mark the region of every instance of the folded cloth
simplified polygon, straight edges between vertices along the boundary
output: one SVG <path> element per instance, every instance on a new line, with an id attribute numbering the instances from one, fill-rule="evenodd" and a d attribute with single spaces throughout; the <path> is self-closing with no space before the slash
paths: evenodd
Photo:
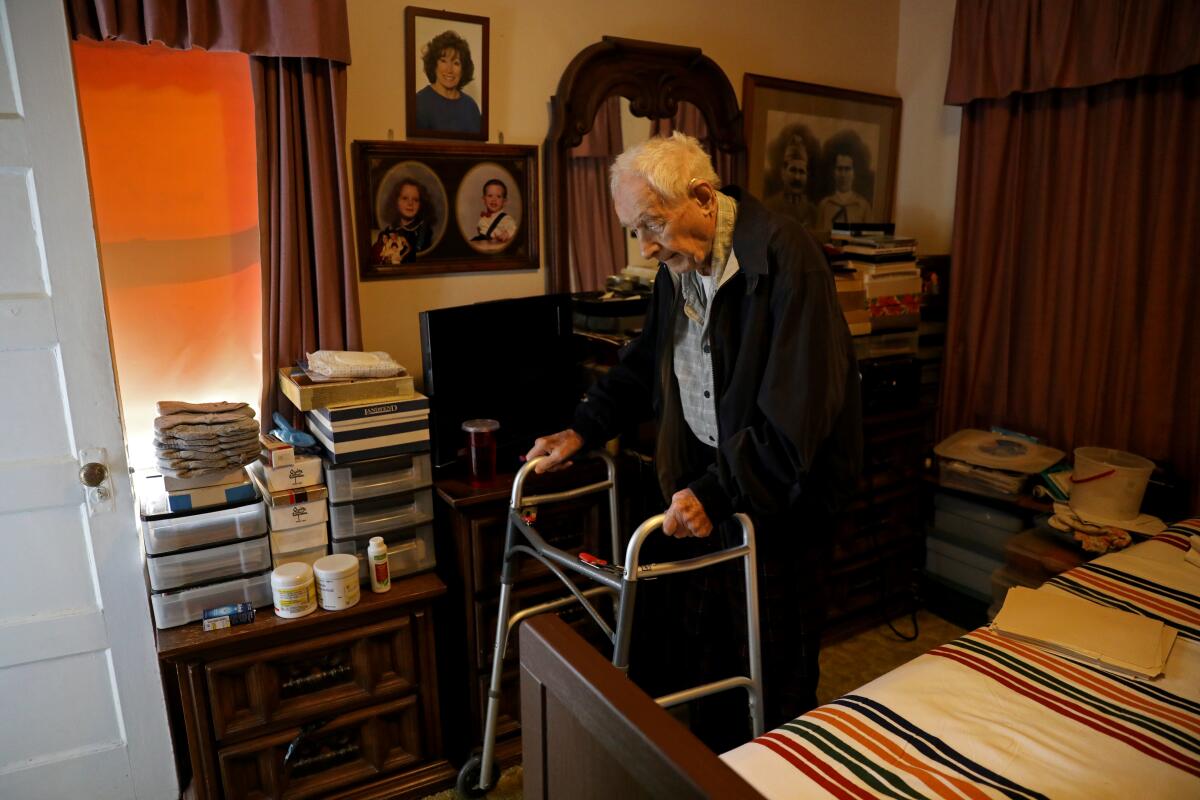
<path id="1" fill-rule="evenodd" d="M 185 444 L 177 446 L 156 445 L 156 453 L 157 457 L 174 458 L 195 458 L 199 459 L 224 456 L 236 453 L 252 452 L 256 449 L 250 443 L 226 446 L 205 446 L 195 447 Z"/>
<path id="2" fill-rule="evenodd" d="M 159 472 L 165 476 L 182 479 L 200 477 L 207 475 L 222 475 L 227 474 L 232 470 L 244 465 L 233 465 L 231 466 L 215 468 L 187 468 L 179 469 L 164 467 L 160 467 Z"/>
<path id="3" fill-rule="evenodd" d="M 259 424 L 254 418 L 236 418 L 232 420 L 201 424 L 187 423 L 174 425 L 166 429 L 159 427 L 156 419 L 156 431 L 167 434 L 172 437 L 188 439 L 192 437 L 203 438 L 223 437 L 234 438 L 241 436 L 247 436 L 252 433 L 257 436 L 259 429 Z"/>
<path id="4" fill-rule="evenodd" d="M 156 462 L 159 468 L 174 470 L 199 470 L 218 469 L 226 471 L 252 463 L 257 459 L 257 452 L 217 458 L 195 459 L 186 459 L 157 457 Z"/>
<path id="5" fill-rule="evenodd" d="M 253 420 L 254 410 L 248 407 L 243 409 L 232 411 L 208 413 L 186 413 L 182 412 L 158 417 L 154 420 L 155 431 L 161 431 L 170 430 L 180 426 L 195 425 L 208 425 L 230 423 L 246 420 Z"/>
<path id="6" fill-rule="evenodd" d="M 179 401 L 159 401 L 156 406 L 158 415 L 164 416 L 182 412 L 189 413 L 215 413 L 236 411 L 249 408 L 249 404 L 242 402 L 223 402 L 201 403 L 191 403 Z"/>
<path id="7" fill-rule="evenodd" d="M 187 461 L 217 461 L 232 458 L 240 458 L 244 456 L 257 456 L 259 447 L 243 448 L 213 451 L 207 451 L 180 449 L 160 449 L 156 450 L 156 456 L 160 464 L 164 461 L 182 460 Z"/>
<path id="8" fill-rule="evenodd" d="M 391 358 L 388 353 L 381 351 L 366 352 L 350 351 L 320 350 L 307 354 L 307 371 L 326 378 L 344 378 L 389 377 L 405 374 L 405 369 Z"/>
<path id="9" fill-rule="evenodd" d="M 238 448 L 250 445 L 258 440 L 258 436 L 252 432 L 241 432 L 228 436 L 197 435 L 177 436 L 171 435 L 172 432 L 161 432 L 154 439 L 155 446 L 160 449 L 165 447 L 227 449 L 231 447 Z"/>
<path id="10" fill-rule="evenodd" d="M 1048 519 L 1048 523 L 1052 528 L 1072 534 L 1086 552 L 1104 553 L 1125 548 L 1131 544 L 1132 538 L 1128 532 L 1114 526 L 1101 526 L 1085 522 L 1072 512 L 1065 510 L 1056 513 Z"/>

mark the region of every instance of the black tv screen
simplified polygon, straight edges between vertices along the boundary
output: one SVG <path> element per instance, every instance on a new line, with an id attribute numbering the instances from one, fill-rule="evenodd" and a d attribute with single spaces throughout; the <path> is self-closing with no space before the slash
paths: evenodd
<path id="1" fill-rule="evenodd" d="M 466 439 L 460 425 L 467 419 L 486 418 L 499 420 L 500 428 L 497 434 L 497 469 L 501 472 L 514 472 L 537 436 L 567 428 L 580 395 L 579 373 L 572 344 L 572 309 L 570 295 L 563 294 L 501 300 L 420 312 L 420 324 L 425 394 L 430 398 L 433 465 L 443 473 L 457 464 Z"/>

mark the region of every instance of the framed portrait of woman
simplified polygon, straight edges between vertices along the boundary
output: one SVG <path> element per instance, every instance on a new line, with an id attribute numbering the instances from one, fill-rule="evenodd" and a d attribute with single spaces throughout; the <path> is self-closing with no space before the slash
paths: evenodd
<path id="1" fill-rule="evenodd" d="M 436 138 L 486 141 L 488 137 L 489 61 L 489 18 L 416 7 L 406 7 L 405 12 L 407 137 L 412 138 Z"/>

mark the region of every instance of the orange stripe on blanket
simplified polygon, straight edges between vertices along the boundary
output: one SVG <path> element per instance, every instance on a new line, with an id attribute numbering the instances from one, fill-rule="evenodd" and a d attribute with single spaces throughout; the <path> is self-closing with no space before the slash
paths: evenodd
<path id="1" fill-rule="evenodd" d="M 1139 603 L 1145 606 L 1193 623 L 1200 623 L 1200 614 L 1189 608 L 1155 596 L 1146 592 L 1132 589 L 1126 584 L 1120 583 L 1085 570 L 1079 570 L 1069 573 L 1069 577 L 1082 583 L 1087 583 Z"/>
<path id="2" fill-rule="evenodd" d="M 1033 647 L 1004 637 L 982 628 L 966 636 L 971 639 L 977 637 L 990 645 L 1005 649 L 1030 662 L 1038 664 L 1102 695 L 1132 708 L 1154 713 L 1164 720 L 1173 722 L 1193 732 L 1200 733 L 1200 721 L 1194 716 L 1157 702 L 1119 686 L 1104 681 L 1102 677 L 1086 671 L 1065 660 L 1050 655 Z"/>
<path id="3" fill-rule="evenodd" d="M 953 798 L 965 796 L 974 800 L 987 800 L 987 795 L 976 786 L 958 777 L 922 763 L 909 752 L 899 746 L 859 719 L 842 709 L 830 707 L 822 707 L 806 714 L 807 719 L 820 719 L 858 742 L 884 761 L 915 776 L 943 798 Z M 957 792 L 952 791 L 943 781 L 949 783 Z"/>

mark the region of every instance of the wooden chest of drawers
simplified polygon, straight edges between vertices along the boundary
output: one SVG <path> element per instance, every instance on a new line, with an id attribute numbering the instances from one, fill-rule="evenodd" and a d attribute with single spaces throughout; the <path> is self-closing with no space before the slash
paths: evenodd
<path id="1" fill-rule="evenodd" d="M 177 752 L 182 750 L 181 732 L 186 737 L 188 762 L 192 775 L 189 796 L 203 798 L 419 797 L 444 785 L 455 773 L 443 756 L 431 602 L 446 592 L 438 577 L 429 574 L 396 581 L 390 592 L 378 595 L 365 591 L 357 607 L 339 612 L 318 611 L 302 619 L 284 620 L 261 608 L 255 623 L 206 633 L 197 624 L 158 632 L 158 644 L 165 682 L 178 696 Z"/>

